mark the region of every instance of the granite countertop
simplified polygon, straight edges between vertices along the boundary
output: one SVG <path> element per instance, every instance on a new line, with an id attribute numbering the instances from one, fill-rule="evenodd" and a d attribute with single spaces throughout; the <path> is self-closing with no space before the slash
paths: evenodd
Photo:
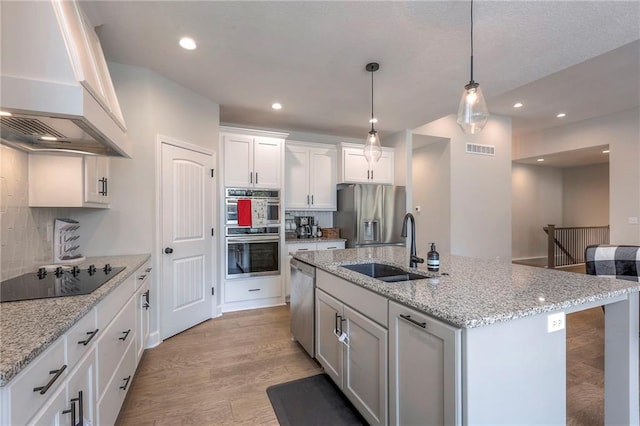
<path id="1" fill-rule="evenodd" d="M 87 267 L 91 264 L 99 265 L 108 263 L 115 267 L 125 267 L 124 270 L 90 294 L 84 295 L 0 303 L 0 386 L 4 386 L 25 367 L 94 307 L 101 300 L 129 277 L 150 258 L 149 254 L 100 257 L 90 257 L 77 266 Z"/>
<path id="2" fill-rule="evenodd" d="M 287 244 L 304 243 L 329 242 L 339 242 L 346 241 L 346 239 L 342 238 L 327 238 L 321 237 L 319 238 L 286 238 L 285 241 Z"/>
<path id="3" fill-rule="evenodd" d="M 440 254 L 440 269 L 438 273 L 428 272 L 425 264 L 418 264 L 418 272 L 431 276 L 426 279 L 393 283 L 388 283 L 339 267 L 344 264 L 380 262 L 409 269 L 407 250 L 403 247 L 373 247 L 366 248 L 305 252 L 297 252 L 293 257 L 405 305 L 461 328 L 472 328 L 534 315 L 544 312 L 555 311 L 640 291 L 640 283 L 635 282 L 512 264 L 508 262 Z M 417 254 L 426 259 L 426 251 Z"/>

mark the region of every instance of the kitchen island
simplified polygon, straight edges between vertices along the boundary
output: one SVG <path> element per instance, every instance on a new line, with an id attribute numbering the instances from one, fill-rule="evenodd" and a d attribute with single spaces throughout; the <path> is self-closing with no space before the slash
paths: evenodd
<path id="1" fill-rule="evenodd" d="M 373 320 L 389 328 L 389 422 L 396 425 L 398 413 L 397 396 L 402 387 L 396 373 L 402 374 L 401 368 L 394 364 L 394 353 L 403 348 L 393 335 L 398 322 L 392 315 L 401 307 L 437 320 L 437 326 L 450 331 L 455 349 L 443 352 L 449 359 L 443 361 L 448 367 L 444 369 L 446 393 L 443 397 L 446 424 L 566 424 L 566 343 L 565 314 L 599 306 L 606 305 L 605 330 L 605 424 L 638 424 L 638 283 L 531 267 L 502 262 L 443 255 L 439 273 L 429 273 L 423 264 L 417 270 L 429 278 L 410 281 L 387 283 L 347 269 L 340 265 L 377 262 L 408 268 L 408 254 L 403 247 L 378 247 L 320 252 L 297 253 L 294 257 L 317 268 L 317 293 L 325 297 L 323 288 L 334 289 L 351 285 L 388 301 L 388 320 Z M 417 329 L 428 323 L 405 314 L 403 318 L 413 319 L 409 325 Z M 339 322 L 343 316 L 336 314 Z"/>

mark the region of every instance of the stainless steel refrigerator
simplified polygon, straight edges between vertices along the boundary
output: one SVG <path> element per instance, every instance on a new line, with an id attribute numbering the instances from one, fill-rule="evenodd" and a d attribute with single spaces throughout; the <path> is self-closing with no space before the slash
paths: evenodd
<path id="1" fill-rule="evenodd" d="M 404 186 L 398 186 L 367 184 L 356 184 L 346 186 L 338 189 L 337 200 L 337 210 L 334 214 L 334 226 L 339 227 L 341 237 L 347 239 L 346 247 L 351 248 L 372 245 L 405 245 L 405 240 L 401 235 L 402 223 L 406 210 L 406 192 Z"/>

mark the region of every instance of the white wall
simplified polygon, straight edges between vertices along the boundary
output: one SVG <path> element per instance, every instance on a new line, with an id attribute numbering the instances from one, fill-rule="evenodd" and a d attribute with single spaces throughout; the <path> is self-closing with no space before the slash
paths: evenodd
<path id="1" fill-rule="evenodd" d="M 610 146 L 609 163 L 609 192 L 610 196 L 609 215 L 612 244 L 640 244 L 640 225 L 628 223 L 628 218 L 640 216 L 640 129 L 640 107 L 634 109 L 565 126 L 523 136 L 514 141 L 514 159 L 530 157 L 606 144 Z"/>
<path id="2" fill-rule="evenodd" d="M 513 259 L 521 259 L 547 256 L 547 239 L 542 227 L 550 224 L 563 226 L 562 210 L 563 200 L 563 171 L 559 168 L 547 167 L 514 163 L 512 167 L 512 253 Z"/>
<path id="3" fill-rule="evenodd" d="M 567 168 L 563 169 L 563 182 L 562 219 L 563 226 L 604 226 L 609 224 L 609 163 L 602 163 L 586 166 Z"/>
<path id="4" fill-rule="evenodd" d="M 481 133 L 476 135 L 464 135 L 456 123 L 456 115 L 451 115 L 413 130 L 417 134 L 436 136 L 450 139 L 451 171 L 451 253 L 482 258 L 494 258 L 511 259 L 511 118 L 493 115 Z M 496 156 L 465 154 L 466 142 L 492 145 L 496 146 Z"/>
<path id="5" fill-rule="evenodd" d="M 152 264 L 154 271 L 159 272 L 160 259 L 156 254 L 157 198 L 156 187 L 157 173 L 156 164 L 159 153 L 157 135 L 161 135 L 216 151 L 219 143 L 219 105 L 147 69 L 114 63 L 109 63 L 110 71 L 134 149 L 132 159 L 112 159 L 111 166 L 110 186 L 111 192 L 111 209 L 102 211 L 79 209 L 72 216 L 81 222 L 83 251 L 87 255 L 115 255 L 145 253 L 152 253 Z M 156 307 L 160 278 L 156 272 L 152 286 L 152 302 Z M 158 309 L 151 319 L 151 330 L 157 332 L 159 322 Z"/>
<path id="6" fill-rule="evenodd" d="M 412 168 L 413 192 L 413 203 L 412 210 L 416 219 L 416 235 L 420 248 L 427 248 L 429 242 L 436 242 L 438 251 L 451 252 L 451 207 L 450 198 L 451 194 L 450 171 L 451 166 L 450 155 L 450 140 L 418 135 L 413 135 L 413 142 Z M 418 213 L 417 206 L 421 209 Z"/>

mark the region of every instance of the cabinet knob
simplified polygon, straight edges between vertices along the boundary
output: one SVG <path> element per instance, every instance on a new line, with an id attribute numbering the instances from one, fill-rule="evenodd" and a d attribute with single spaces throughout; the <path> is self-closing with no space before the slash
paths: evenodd
<path id="1" fill-rule="evenodd" d="M 172 254 L 173 253 L 173 249 L 171 247 L 167 247 L 164 249 L 164 253 L 168 254 Z"/>

